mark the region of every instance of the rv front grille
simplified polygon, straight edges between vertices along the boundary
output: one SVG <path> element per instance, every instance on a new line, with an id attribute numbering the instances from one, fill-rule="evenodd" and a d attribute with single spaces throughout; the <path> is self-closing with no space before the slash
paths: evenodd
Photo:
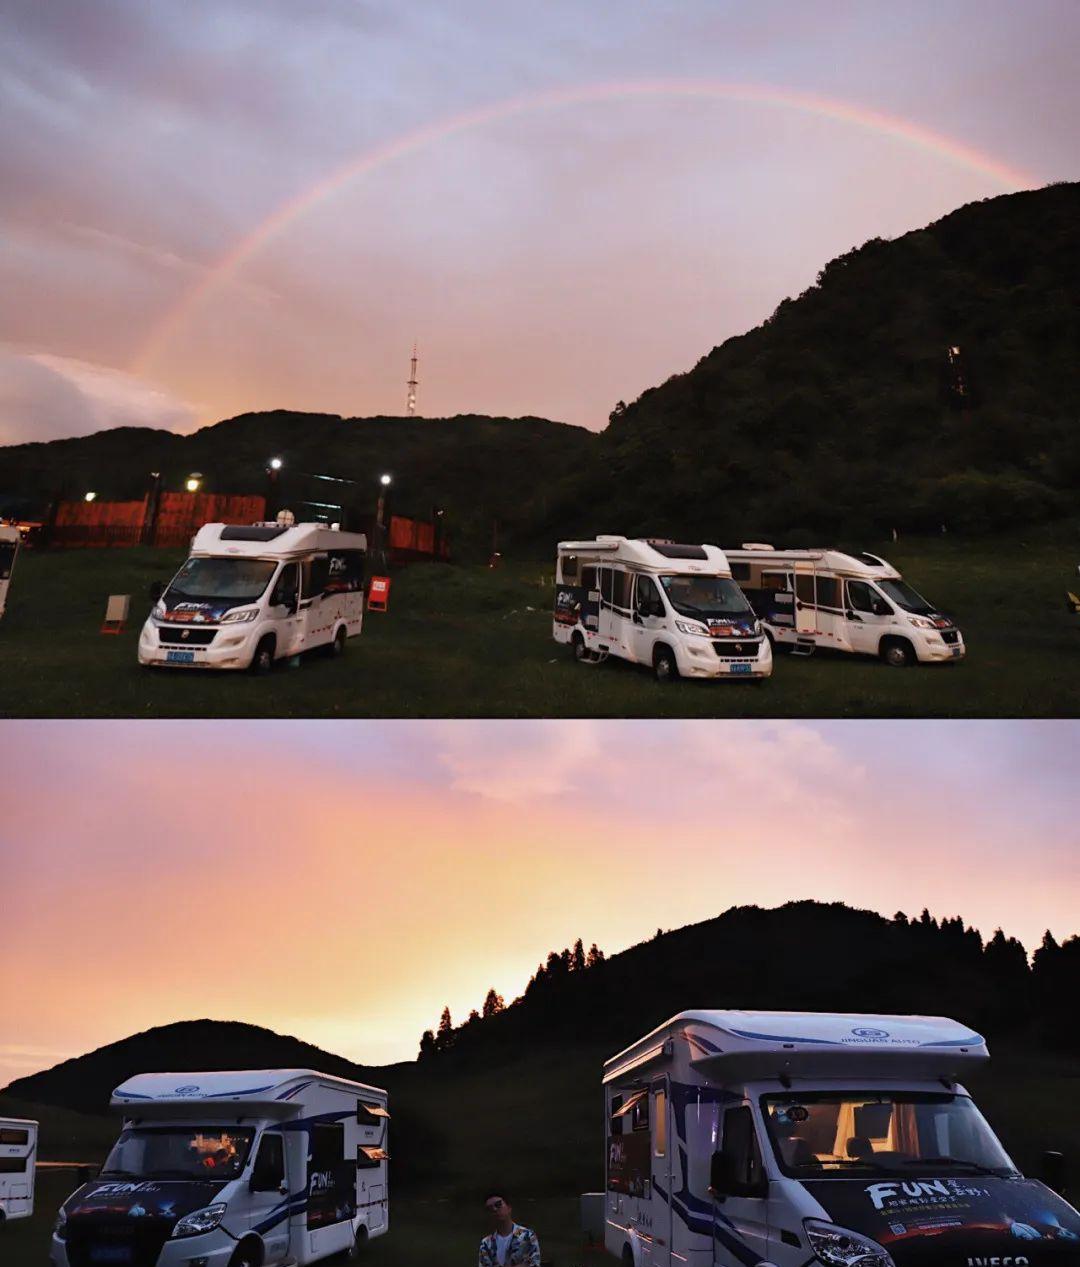
<path id="1" fill-rule="evenodd" d="M 957 644 L 959 636 L 959 631 L 954 629 L 940 631 L 943 641 L 947 644 Z"/>
<path id="2" fill-rule="evenodd" d="M 170 1234 L 172 1225 L 170 1221 L 149 1217 L 139 1221 L 141 1225 L 136 1228 L 130 1218 L 123 1224 L 93 1218 L 93 1227 L 73 1226 L 70 1222 L 66 1249 L 70 1267 L 100 1267 L 102 1263 L 121 1264 L 125 1267 L 155 1267 L 164 1245 Z"/>
<path id="3" fill-rule="evenodd" d="M 193 646 L 206 646 L 212 642 L 218 630 L 186 626 L 178 628 L 171 628 L 159 627 L 159 639 L 161 644 L 166 645 Z"/>
<path id="4" fill-rule="evenodd" d="M 756 658 L 760 647 L 760 639 L 752 640 L 744 640 L 729 639 L 713 642 L 713 646 L 718 656 L 725 659 Z"/>

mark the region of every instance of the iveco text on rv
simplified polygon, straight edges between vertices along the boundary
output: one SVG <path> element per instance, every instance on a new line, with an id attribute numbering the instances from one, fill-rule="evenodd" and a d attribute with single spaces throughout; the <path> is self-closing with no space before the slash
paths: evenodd
<path id="1" fill-rule="evenodd" d="M 578 661 L 596 663 L 611 654 L 652 667 L 658 679 L 666 682 L 679 676 L 766 678 L 772 671 L 772 651 L 748 602 L 734 581 L 724 553 L 714 545 L 687 545 L 600 535 L 596 540 L 559 542 L 552 633 L 557 642 L 571 645 Z"/>
<path id="2" fill-rule="evenodd" d="M 6 1221 L 29 1217 L 33 1212 L 35 1170 L 38 1134 L 37 1121 L 0 1117 L 0 1229 Z"/>
<path id="3" fill-rule="evenodd" d="M 366 536 L 338 531 L 318 523 L 283 523 L 246 526 L 207 523 L 194 535 L 190 556 L 162 593 L 157 585 L 150 592 L 155 605 L 139 636 L 139 664 L 205 668 L 270 670 L 274 661 L 320 646 L 340 655 L 349 636 L 360 634 L 363 619 Z"/>
<path id="4" fill-rule="evenodd" d="M 886 560 L 866 552 L 854 555 L 831 549 L 778 550 L 766 545 L 747 546 L 726 552 L 734 575 L 775 643 L 789 646 L 794 654 L 809 655 L 818 647 L 878 656 L 887 664 L 900 668 L 918 662 L 951 662 L 965 656 L 965 643 L 954 621 L 920 596 Z"/>
<path id="5" fill-rule="evenodd" d="M 305 1069 L 201 1073 L 158 1073 L 133 1076 L 113 1092 L 112 1107 L 124 1113 L 123 1128 L 97 1178 L 77 1189 L 60 1209 L 52 1239 L 52 1267 L 270 1267 L 312 1263 L 358 1246 L 388 1229 L 387 1096 L 382 1090 Z"/>
<path id="6" fill-rule="evenodd" d="M 1076 1267 L 1080 1262 L 1080 1214 L 1045 1184 L 1022 1177 L 957 1078 L 989 1059 L 984 1039 L 952 1020 L 934 1017 L 705 1010 L 682 1012 L 604 1064 L 603 1078 L 608 1130 L 604 1202 L 605 1248 L 628 1267 L 740 1267 L 744 1264 L 845 1267 L 982 1267 Z"/>

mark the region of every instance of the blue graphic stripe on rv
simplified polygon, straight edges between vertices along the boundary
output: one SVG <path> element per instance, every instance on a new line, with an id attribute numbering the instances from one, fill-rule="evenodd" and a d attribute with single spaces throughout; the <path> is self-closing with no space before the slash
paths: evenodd
<path id="1" fill-rule="evenodd" d="M 820 1045 L 841 1045 L 832 1040 L 799 1036 L 793 1036 L 762 1033 L 732 1029 L 732 1033 L 740 1037 L 758 1040 L 813 1044 Z"/>
<path id="2" fill-rule="evenodd" d="M 981 1044 L 985 1041 L 981 1035 L 976 1034 L 972 1034 L 965 1038 L 951 1040 L 937 1041 L 931 1041 L 920 1044 L 921 1047 L 964 1047 Z"/>
<path id="3" fill-rule="evenodd" d="M 678 1215 L 690 1231 L 715 1238 L 746 1267 L 755 1267 L 764 1261 L 752 1247 L 738 1237 L 727 1220 L 712 1211 L 705 1203 L 699 1201 L 686 1191 L 678 1196 L 668 1196 L 654 1178 L 652 1182 L 653 1188 L 670 1207 L 673 1213 Z M 705 1211 L 704 1216 L 692 1212 L 688 1207 L 688 1202 L 695 1202 Z M 679 1199 L 685 1194 L 686 1201 Z"/>
<path id="4" fill-rule="evenodd" d="M 125 1098 L 130 1098 L 142 1100 L 151 1100 L 152 1097 L 138 1093 L 131 1092 L 123 1089 L 119 1089 L 112 1093 L 116 1096 L 122 1096 Z"/>
<path id="5" fill-rule="evenodd" d="M 278 1100 L 286 1101 L 291 1099 L 313 1083 L 309 1080 L 300 1084 L 278 1096 Z"/>
<path id="6" fill-rule="evenodd" d="M 348 1109 L 320 1114 L 281 1123 L 278 1129 L 284 1131 L 309 1130 L 313 1125 L 323 1123 L 334 1123 L 354 1115 L 356 1109 Z"/>
<path id="7" fill-rule="evenodd" d="M 303 1212 L 307 1207 L 308 1201 L 306 1191 L 301 1191 L 288 1197 L 281 1203 L 271 1209 L 266 1218 L 253 1227 L 254 1231 L 261 1234 L 271 1229 L 292 1216 Z"/>
<path id="8" fill-rule="evenodd" d="M 193 1095 L 181 1097 L 186 1100 L 197 1101 L 215 1098 L 236 1097 L 255 1094 L 271 1089 L 269 1085 L 237 1091 L 227 1091 L 203 1095 Z M 169 1096 L 154 1097 L 118 1088 L 113 1094 L 121 1097 L 150 1101 L 157 1099 L 169 1099 Z"/>

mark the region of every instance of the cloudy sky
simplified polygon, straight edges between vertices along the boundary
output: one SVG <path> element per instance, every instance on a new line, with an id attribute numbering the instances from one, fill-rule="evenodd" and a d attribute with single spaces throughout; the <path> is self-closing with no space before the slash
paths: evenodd
<path id="1" fill-rule="evenodd" d="M 875 235 L 895 236 L 971 200 L 1078 174 L 1080 8 L 1071 0 L 907 0 L 691 0 L 661 5 L 611 0 L 461 0 L 303 0 L 0 0 L 0 442 L 73 434 L 132 421 L 184 429 L 247 409 L 282 406 L 356 414 L 401 411 L 412 339 L 421 346 L 421 413 L 535 413 L 599 428 L 613 404 L 691 365 L 711 347 L 765 318 L 783 297 L 804 290 L 827 259 Z"/>
<path id="2" fill-rule="evenodd" d="M 507 999 L 519 993 L 538 962 L 579 935 L 613 953 L 654 933 L 713 916 L 735 903 L 774 905 L 793 899 L 839 900 L 883 912 L 960 914 L 989 936 L 999 924 L 1033 950 L 1048 926 L 1060 939 L 1080 930 L 1080 838 L 1075 811 L 1075 753 L 1080 731 L 1075 723 L 758 722 L 146 723 L 7 723 L 0 839 L 4 913 L 0 926 L 0 1015 L 19 1019 L 0 1034 L 0 1083 L 156 1024 L 205 1016 L 261 1023 L 367 1063 L 409 1059 L 446 1002 L 461 1020 L 493 984 Z"/>

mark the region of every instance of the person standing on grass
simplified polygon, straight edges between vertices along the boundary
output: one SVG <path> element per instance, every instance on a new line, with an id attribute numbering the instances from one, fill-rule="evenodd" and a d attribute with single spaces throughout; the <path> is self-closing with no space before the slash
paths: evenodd
<path id="1" fill-rule="evenodd" d="M 494 1230 L 480 1242 L 478 1267 L 540 1267 L 541 1262 L 538 1238 L 533 1231 L 514 1222 L 511 1205 L 506 1197 L 496 1190 L 485 1199 L 485 1208 Z"/>

